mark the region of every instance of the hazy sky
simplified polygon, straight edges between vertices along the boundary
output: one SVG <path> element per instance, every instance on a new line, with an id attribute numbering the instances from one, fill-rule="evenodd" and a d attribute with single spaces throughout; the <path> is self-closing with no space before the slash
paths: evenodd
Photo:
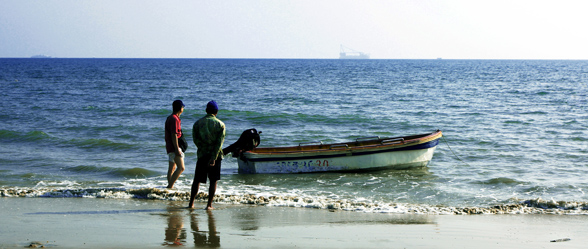
<path id="1" fill-rule="evenodd" d="M 175 58 L 338 58 L 340 44 L 370 54 L 373 59 L 432 59 L 440 57 L 450 59 L 588 59 L 588 1 L 582 0 L 529 1 L 525 0 L 396 0 L 382 1 L 360 0 L 204 0 L 0 0 L 0 57 L 28 57 L 39 54 L 58 57 Z"/>

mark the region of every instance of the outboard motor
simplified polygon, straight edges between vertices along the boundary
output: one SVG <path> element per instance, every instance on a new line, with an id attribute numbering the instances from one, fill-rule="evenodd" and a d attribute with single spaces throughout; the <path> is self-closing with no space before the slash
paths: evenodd
<path id="1" fill-rule="evenodd" d="M 237 141 L 229 146 L 223 149 L 223 154 L 225 155 L 232 152 L 232 157 L 239 157 L 242 152 L 248 151 L 253 149 L 260 145 L 260 135 L 262 132 L 255 129 L 249 129 L 244 131 L 243 131 L 241 135 Z"/>

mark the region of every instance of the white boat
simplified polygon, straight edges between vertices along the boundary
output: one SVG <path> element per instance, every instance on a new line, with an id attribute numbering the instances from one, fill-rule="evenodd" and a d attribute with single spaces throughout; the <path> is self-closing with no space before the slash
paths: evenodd
<path id="1" fill-rule="evenodd" d="M 338 171 L 336 172 L 393 169 L 403 169 L 427 166 L 430 161 L 442 135 L 440 130 L 431 133 L 389 138 L 381 138 L 377 137 L 361 138 L 346 143 L 324 144 L 318 142 L 313 145 L 302 145 L 287 147 L 259 147 L 243 152 L 236 156 L 238 160 L 239 172 L 244 174 L 267 173 L 304 173 Z"/>

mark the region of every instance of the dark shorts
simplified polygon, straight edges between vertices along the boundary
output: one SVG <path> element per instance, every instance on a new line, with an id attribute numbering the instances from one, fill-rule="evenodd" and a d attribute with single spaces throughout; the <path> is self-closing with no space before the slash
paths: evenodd
<path id="1" fill-rule="evenodd" d="M 207 181 L 207 177 L 212 182 L 220 180 L 221 165 L 222 159 L 216 160 L 215 162 L 215 166 L 213 167 L 208 166 L 208 163 L 210 159 L 209 155 L 204 157 L 200 158 L 197 160 L 194 180 L 199 182 L 202 183 L 206 183 Z"/>

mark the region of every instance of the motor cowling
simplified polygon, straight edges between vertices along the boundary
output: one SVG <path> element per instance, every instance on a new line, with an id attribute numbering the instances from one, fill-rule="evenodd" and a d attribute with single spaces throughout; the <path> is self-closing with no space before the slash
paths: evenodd
<path id="1" fill-rule="evenodd" d="M 223 154 L 226 155 L 229 153 L 232 153 L 232 157 L 239 157 L 242 152 L 248 151 L 253 149 L 260 145 L 260 135 L 262 132 L 255 129 L 248 129 L 243 131 L 241 135 L 237 141 L 229 146 L 223 149 Z"/>

